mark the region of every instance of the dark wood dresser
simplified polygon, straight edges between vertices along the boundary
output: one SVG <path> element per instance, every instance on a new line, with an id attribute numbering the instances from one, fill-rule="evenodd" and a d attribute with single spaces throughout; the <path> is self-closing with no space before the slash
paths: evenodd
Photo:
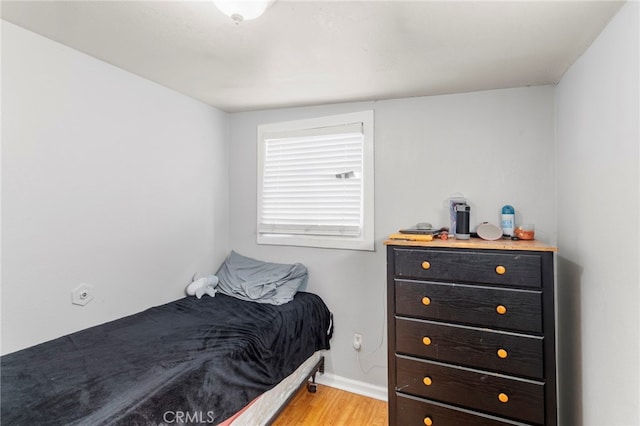
<path id="1" fill-rule="evenodd" d="M 420 242 L 387 240 L 387 244 L 389 425 L 409 426 L 557 425 L 554 299 L 554 248 L 535 241 L 488 241 L 472 239 L 467 241 L 442 241 Z"/>

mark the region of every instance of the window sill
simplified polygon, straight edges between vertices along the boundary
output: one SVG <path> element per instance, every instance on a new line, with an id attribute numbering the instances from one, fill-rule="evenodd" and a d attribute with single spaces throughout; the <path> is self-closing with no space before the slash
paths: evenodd
<path id="1" fill-rule="evenodd" d="M 280 245 L 325 248 L 370 251 L 375 251 L 375 243 L 374 239 L 367 240 L 360 238 L 338 237 L 326 236 L 328 237 L 317 236 L 283 235 L 281 234 L 258 234 L 257 239 L 257 244 L 272 245 Z"/>

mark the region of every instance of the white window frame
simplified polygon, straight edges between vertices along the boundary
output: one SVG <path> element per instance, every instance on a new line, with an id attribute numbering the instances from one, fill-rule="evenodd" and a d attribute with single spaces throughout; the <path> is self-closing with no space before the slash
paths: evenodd
<path id="1" fill-rule="evenodd" d="M 370 110 L 309 119 L 259 125 L 257 131 L 257 229 L 257 244 L 263 244 L 299 246 L 329 248 L 375 251 L 374 228 L 374 112 Z M 306 131 L 335 126 L 348 125 L 362 123 L 363 141 L 363 148 L 362 181 L 363 185 L 362 200 L 362 227 L 358 236 L 340 235 L 315 235 L 271 234 L 260 231 L 260 225 L 262 206 L 263 179 L 265 155 L 265 137 L 278 133 Z"/>

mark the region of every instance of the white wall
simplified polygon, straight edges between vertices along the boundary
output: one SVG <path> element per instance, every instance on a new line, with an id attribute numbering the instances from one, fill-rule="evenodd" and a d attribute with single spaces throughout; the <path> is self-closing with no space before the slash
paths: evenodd
<path id="1" fill-rule="evenodd" d="M 639 282 L 639 145 L 640 141 L 639 122 L 639 2 L 631 2 L 626 4 L 585 53 L 567 72 L 556 89 L 557 129 L 558 229 L 559 357 L 559 372 L 561 424 L 608 425 L 640 425 L 639 402 Z"/>
<path id="2" fill-rule="evenodd" d="M 461 192 L 473 203 L 472 225 L 487 221 L 498 224 L 500 209 L 506 202 L 515 205 L 518 221 L 535 222 L 538 238 L 555 244 L 556 218 L 554 158 L 554 109 L 553 86 L 536 87 L 385 101 L 239 113 L 230 115 L 230 188 L 229 192 L 230 226 L 229 236 L 231 248 L 248 256 L 279 262 L 302 261 L 310 270 L 308 290 L 321 295 L 335 316 L 335 332 L 326 370 L 337 376 L 386 387 L 386 257 L 383 242 L 388 234 L 420 221 L 428 221 L 437 226 L 449 225 L 443 203 L 452 193 Z M 375 180 L 376 252 L 269 246 L 256 244 L 256 128 L 258 124 L 321 116 L 373 108 L 375 115 Z M 363 345 L 359 360 L 351 345 L 353 332 L 363 333 Z"/>
<path id="3" fill-rule="evenodd" d="M 227 114 L 8 23 L 2 21 L 2 352 L 6 353 L 181 297 L 194 272 L 215 270 L 227 254 Z M 71 304 L 71 290 L 82 282 L 95 285 L 95 299 L 83 308 Z"/>

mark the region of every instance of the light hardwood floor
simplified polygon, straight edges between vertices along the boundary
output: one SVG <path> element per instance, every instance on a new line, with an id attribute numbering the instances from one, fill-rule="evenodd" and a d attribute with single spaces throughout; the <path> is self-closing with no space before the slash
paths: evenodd
<path id="1" fill-rule="evenodd" d="M 317 385 L 317 393 L 310 393 L 304 388 L 299 391 L 287 407 L 276 420 L 273 426 L 281 426 L 304 425 L 313 426 L 336 425 L 353 425 L 384 426 L 388 425 L 387 403 L 382 401 L 322 385 Z"/>

